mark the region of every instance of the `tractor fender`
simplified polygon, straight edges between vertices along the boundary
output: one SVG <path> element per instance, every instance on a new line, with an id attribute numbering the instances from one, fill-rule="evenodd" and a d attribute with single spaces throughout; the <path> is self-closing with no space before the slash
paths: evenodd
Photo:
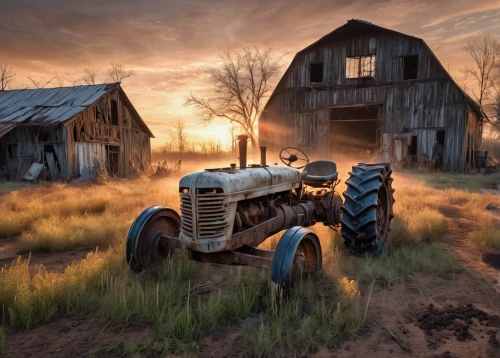
<path id="1" fill-rule="evenodd" d="M 315 251 L 315 258 L 316 262 L 313 262 L 316 271 L 321 270 L 322 265 L 321 250 L 321 246 L 318 238 L 314 232 L 300 226 L 296 226 L 287 230 L 279 241 L 274 254 L 271 277 L 273 282 L 281 286 L 287 286 L 291 284 L 293 264 L 297 249 L 302 240 L 307 236 L 308 242 L 311 249 Z"/>

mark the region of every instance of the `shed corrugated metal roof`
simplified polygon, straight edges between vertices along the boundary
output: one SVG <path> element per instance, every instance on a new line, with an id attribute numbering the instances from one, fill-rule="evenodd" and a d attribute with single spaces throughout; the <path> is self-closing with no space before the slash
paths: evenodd
<path id="1" fill-rule="evenodd" d="M 49 124 L 62 123 L 68 120 L 98 100 L 112 88 L 120 84 L 102 84 L 97 85 L 66 87 L 43 89 L 33 89 L 0 91 L 0 128 L 8 125 L 25 124 Z"/>

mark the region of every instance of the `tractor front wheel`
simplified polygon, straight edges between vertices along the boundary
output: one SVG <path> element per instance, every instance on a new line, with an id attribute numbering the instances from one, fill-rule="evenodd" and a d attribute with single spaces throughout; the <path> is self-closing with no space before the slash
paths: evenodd
<path id="1" fill-rule="evenodd" d="M 126 258 L 132 271 L 140 271 L 149 265 L 159 262 L 169 256 L 173 249 L 161 244 L 161 237 L 167 237 L 175 240 L 179 238 L 181 220 L 176 211 L 170 208 L 161 206 L 153 206 L 144 210 L 134 221 L 128 233 L 126 244 Z"/>
<path id="2" fill-rule="evenodd" d="M 349 178 L 346 182 L 347 188 L 343 194 L 345 200 L 342 208 L 343 214 L 341 225 L 341 233 L 345 243 L 355 254 L 370 252 L 378 255 L 382 253 L 384 247 L 388 245 L 390 228 L 390 223 L 393 217 L 393 205 L 394 201 L 392 185 L 392 171 L 389 164 L 385 163 L 377 164 L 360 164 L 354 166 Z"/>
<path id="3" fill-rule="evenodd" d="M 313 273 L 322 270 L 322 255 L 320 242 L 316 234 L 309 230 L 299 226 L 295 226 L 287 230 L 278 243 L 274 254 L 271 277 L 273 282 L 283 287 L 289 287 L 296 279 L 300 279 L 304 273 Z"/>

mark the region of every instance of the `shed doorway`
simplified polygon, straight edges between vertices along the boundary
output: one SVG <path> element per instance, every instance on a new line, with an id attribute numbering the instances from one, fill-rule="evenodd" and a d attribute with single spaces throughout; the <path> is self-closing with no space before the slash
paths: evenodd
<path id="1" fill-rule="evenodd" d="M 368 106 L 364 105 L 362 106 L 356 106 L 334 107 L 330 108 L 330 147 L 334 154 L 351 157 L 368 159 L 372 157 L 379 151 L 381 142 L 381 127 L 382 105 L 372 105 Z"/>
<path id="2" fill-rule="evenodd" d="M 119 172 L 119 146 L 109 145 L 107 147 L 106 145 L 107 151 L 107 158 L 108 170 L 109 174 L 115 177 L 118 176 Z"/>

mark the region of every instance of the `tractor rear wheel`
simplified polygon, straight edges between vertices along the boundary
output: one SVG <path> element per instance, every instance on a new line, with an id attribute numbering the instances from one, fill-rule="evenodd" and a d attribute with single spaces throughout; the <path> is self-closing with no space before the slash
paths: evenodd
<path id="1" fill-rule="evenodd" d="M 347 246 L 351 249 L 354 254 L 360 254 L 366 252 L 370 252 L 378 255 L 382 253 L 384 247 L 388 245 L 390 228 L 390 223 L 393 217 L 393 205 L 394 201 L 392 185 L 392 171 L 389 163 L 371 164 L 364 164 L 360 163 L 349 172 L 350 178 L 346 181 L 347 189 L 343 194 L 345 200 L 342 209 L 343 213 L 341 233 Z"/>

